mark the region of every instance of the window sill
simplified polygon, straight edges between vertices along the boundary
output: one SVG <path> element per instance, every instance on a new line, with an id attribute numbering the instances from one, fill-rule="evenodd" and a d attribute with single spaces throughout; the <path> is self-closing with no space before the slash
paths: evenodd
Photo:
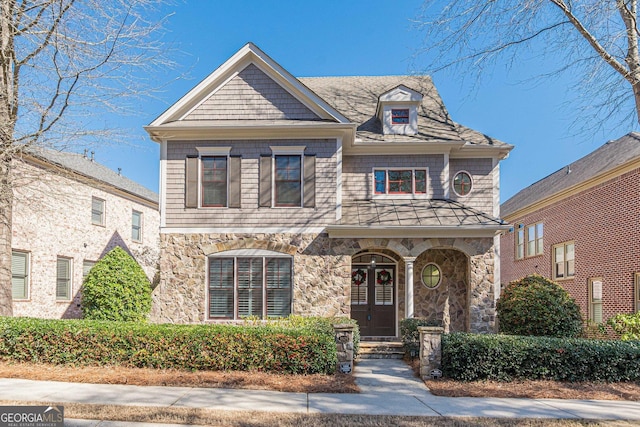
<path id="1" fill-rule="evenodd" d="M 574 276 L 558 278 L 552 278 L 553 281 L 563 282 L 576 279 L 575 278 L 575 274 Z"/>

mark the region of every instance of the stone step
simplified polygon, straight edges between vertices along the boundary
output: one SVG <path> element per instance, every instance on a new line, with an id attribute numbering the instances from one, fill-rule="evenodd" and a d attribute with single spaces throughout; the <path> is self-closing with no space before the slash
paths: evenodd
<path id="1" fill-rule="evenodd" d="M 358 359 L 402 359 L 404 356 L 404 351 L 402 343 L 395 341 L 361 341 Z"/>

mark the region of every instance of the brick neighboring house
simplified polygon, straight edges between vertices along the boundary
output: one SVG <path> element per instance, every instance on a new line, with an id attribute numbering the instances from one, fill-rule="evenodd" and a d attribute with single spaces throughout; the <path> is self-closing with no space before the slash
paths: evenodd
<path id="1" fill-rule="evenodd" d="M 144 129 L 161 146 L 161 226 L 160 283 L 154 291 L 153 320 L 163 322 L 232 322 L 247 316 L 267 317 L 292 315 L 349 316 L 358 320 L 363 336 L 398 336 L 399 319 L 416 316 L 442 322 L 446 330 L 489 332 L 494 330 L 499 264 L 496 254 L 497 234 L 507 228 L 499 218 L 499 163 L 513 147 L 452 122 L 429 76 L 401 76 L 296 78 L 250 42 Z"/>
<path id="2" fill-rule="evenodd" d="M 559 282 L 578 302 L 586 319 L 600 322 L 617 313 L 631 313 L 640 310 L 640 228 L 640 133 L 631 133 L 613 141 L 609 141 L 591 153 L 524 189 L 505 202 L 500 209 L 503 216 L 514 228 L 501 237 L 502 261 L 501 276 L 504 284 L 534 272 Z"/>
<path id="3" fill-rule="evenodd" d="M 92 265 L 115 246 L 120 246 L 132 254 L 152 280 L 155 276 L 158 262 L 159 228 L 158 198 L 157 194 L 82 155 L 40 149 L 31 151 L 15 159 L 13 164 L 14 192 L 12 239 L 12 286 L 14 315 L 49 318 L 81 318 L 79 291 L 84 277 Z"/>

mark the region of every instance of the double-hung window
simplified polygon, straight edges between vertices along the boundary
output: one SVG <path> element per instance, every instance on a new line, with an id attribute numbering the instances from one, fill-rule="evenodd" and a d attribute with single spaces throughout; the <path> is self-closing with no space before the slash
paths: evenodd
<path id="1" fill-rule="evenodd" d="M 204 207 L 227 207 L 227 156 L 206 156 L 201 158 L 201 205 Z"/>
<path id="2" fill-rule="evenodd" d="M 426 194 L 427 190 L 427 169 L 374 169 L 374 191 L 376 195 L 415 195 Z"/>
<path id="3" fill-rule="evenodd" d="M 301 206 L 302 200 L 302 156 L 298 155 L 276 155 L 274 160 L 275 166 L 274 180 L 275 192 L 275 206 L 280 207 L 297 207 Z"/>
<path id="4" fill-rule="evenodd" d="M 132 231 L 131 229 L 132 236 L 132 240 L 136 242 L 142 242 L 142 212 L 134 210 L 132 212 Z"/>
<path id="5" fill-rule="evenodd" d="M 574 277 L 575 273 L 575 247 L 572 241 L 553 246 L 553 258 L 554 262 L 553 273 L 553 279 L 565 279 Z"/>
<path id="6" fill-rule="evenodd" d="M 408 108 L 404 108 L 402 109 L 392 109 L 392 121 L 391 121 L 393 125 L 400 124 L 408 124 L 410 120 L 409 115 L 409 110 Z"/>
<path id="7" fill-rule="evenodd" d="M 28 299 L 29 258 L 29 253 L 26 252 L 12 251 L 11 267 L 12 277 L 12 298 L 15 300 L 23 300 Z"/>
<path id="8" fill-rule="evenodd" d="M 71 271 L 71 258 L 59 257 L 57 258 L 56 281 L 56 300 L 71 300 Z"/>
<path id="9" fill-rule="evenodd" d="M 523 228 L 519 228 L 516 230 L 515 237 L 515 251 L 516 259 L 523 259 L 524 257 L 525 246 L 524 241 L 525 233 Z"/>
<path id="10" fill-rule="evenodd" d="M 527 251 L 526 256 L 532 256 L 539 255 L 543 253 L 544 246 L 543 241 L 543 224 L 541 223 L 531 225 L 527 226 Z"/>
<path id="11" fill-rule="evenodd" d="M 267 251 L 230 251 L 209 258 L 208 284 L 209 319 L 239 319 L 247 317 L 269 318 L 276 317 L 285 317 L 291 314 L 292 288 L 292 258 L 278 253 Z"/>
<path id="12" fill-rule="evenodd" d="M 105 200 L 96 197 L 92 197 L 92 207 L 91 211 L 92 217 L 92 224 L 96 225 L 105 226 Z"/>
<path id="13" fill-rule="evenodd" d="M 636 312 L 640 312 L 640 273 L 635 273 L 634 278 L 634 307 Z"/>
<path id="14" fill-rule="evenodd" d="M 590 278 L 588 282 L 589 290 L 588 288 L 589 304 L 589 320 L 590 320 L 596 323 L 603 323 L 603 283 L 602 278 Z"/>

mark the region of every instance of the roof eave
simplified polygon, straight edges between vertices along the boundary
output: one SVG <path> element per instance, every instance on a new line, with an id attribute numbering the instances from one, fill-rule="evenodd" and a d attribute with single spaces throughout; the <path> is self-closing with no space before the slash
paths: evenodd
<path id="1" fill-rule="evenodd" d="M 330 238 L 448 238 L 459 237 L 480 238 L 493 237 L 503 231 L 508 230 L 511 226 L 507 224 L 497 224 L 493 225 L 483 225 L 435 226 L 370 226 L 336 225 L 328 226 L 326 230 Z"/>
<path id="2" fill-rule="evenodd" d="M 356 128 L 355 124 L 345 123 L 319 123 L 317 124 L 293 125 L 289 124 L 231 125 L 210 125 L 189 127 L 168 125 L 154 126 L 145 126 L 144 128 L 150 136 L 153 141 L 158 142 L 169 140 L 196 140 L 216 138 L 245 139 L 262 139 L 274 137 L 288 139 L 286 138 L 317 137 L 340 138 L 353 140 Z"/>

